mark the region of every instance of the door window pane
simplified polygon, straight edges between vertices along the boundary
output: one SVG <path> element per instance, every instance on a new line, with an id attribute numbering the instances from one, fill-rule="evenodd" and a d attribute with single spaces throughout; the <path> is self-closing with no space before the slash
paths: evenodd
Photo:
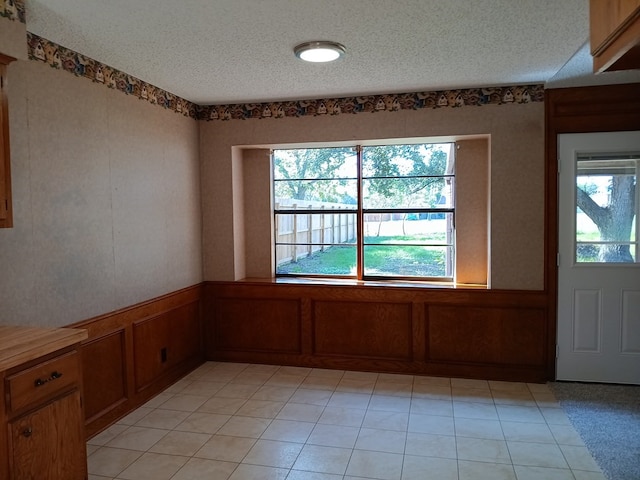
<path id="1" fill-rule="evenodd" d="M 578 156 L 576 172 L 576 230 L 575 234 L 576 246 L 576 263 L 629 263 L 638 262 L 638 229 L 637 220 L 638 200 L 636 196 L 637 173 L 640 156 L 628 154 L 618 156 L 588 155 L 584 154 Z"/>

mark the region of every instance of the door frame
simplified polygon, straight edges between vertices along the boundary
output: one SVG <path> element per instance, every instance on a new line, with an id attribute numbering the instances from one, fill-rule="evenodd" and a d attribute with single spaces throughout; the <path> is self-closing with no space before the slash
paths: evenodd
<path id="1" fill-rule="evenodd" d="M 576 133 L 626 131 L 637 130 L 640 123 L 640 83 L 627 84 L 556 89 L 545 90 L 545 183 L 546 187 L 545 210 L 545 250 L 544 287 L 548 302 L 547 309 L 548 318 L 547 369 L 548 380 L 556 380 L 557 311 L 558 269 L 557 264 L 558 242 L 558 135 L 564 133 Z"/>

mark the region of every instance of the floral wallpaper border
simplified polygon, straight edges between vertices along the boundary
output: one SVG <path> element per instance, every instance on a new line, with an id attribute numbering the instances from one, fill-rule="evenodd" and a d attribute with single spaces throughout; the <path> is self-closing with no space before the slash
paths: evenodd
<path id="1" fill-rule="evenodd" d="M 457 108 L 469 106 L 520 104 L 544 101 L 544 86 L 540 84 L 447 90 L 394 94 L 373 95 L 309 100 L 223 105 L 198 105 L 134 77 L 32 33 L 27 32 L 28 52 L 30 59 L 43 62 L 54 68 L 64 70 L 108 87 L 195 119 L 208 121 L 221 120 L 279 118 L 347 114 L 387 111 L 414 110 L 426 108 Z"/>
<path id="2" fill-rule="evenodd" d="M 540 84 L 528 85 L 478 88 L 397 94 L 374 95 L 326 99 L 247 104 L 198 106 L 199 118 L 203 120 L 222 120 L 260 118 L 275 118 L 351 114 L 369 112 L 412 110 L 427 108 L 458 108 L 468 106 L 519 104 L 544 101 L 544 86 Z"/>
<path id="3" fill-rule="evenodd" d="M 103 84 L 110 88 L 118 90 L 128 95 L 133 95 L 152 104 L 158 105 L 189 117 L 198 118 L 195 104 L 173 94 L 81 54 L 27 31 L 28 54 L 30 59 L 43 62 L 56 69 L 64 70 L 77 76 L 84 77 L 94 82 Z"/>
<path id="4" fill-rule="evenodd" d="M 24 24 L 26 24 L 25 7 L 24 0 L 0 0 L 0 17 L 4 17 L 14 21 L 19 21 Z"/>

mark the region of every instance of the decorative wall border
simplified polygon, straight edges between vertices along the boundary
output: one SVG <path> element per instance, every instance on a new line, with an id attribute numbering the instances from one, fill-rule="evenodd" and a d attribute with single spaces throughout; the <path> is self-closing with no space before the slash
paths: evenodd
<path id="1" fill-rule="evenodd" d="M 0 0 L 0 17 L 4 17 L 9 19 L 13 21 L 18 21 L 26 25 L 25 5 L 23 0 Z"/>
<path id="2" fill-rule="evenodd" d="M 540 84 L 446 90 L 397 94 L 389 94 L 277 102 L 221 105 L 198 105 L 116 69 L 27 31 L 28 54 L 30 59 L 43 62 L 54 68 L 64 70 L 108 87 L 195 119 L 207 121 L 219 120 L 223 121 L 238 120 L 352 114 L 356 113 L 445 108 L 457 108 L 469 106 L 520 104 L 544 101 L 544 86 Z"/>
<path id="3" fill-rule="evenodd" d="M 326 99 L 247 104 L 198 106 L 198 117 L 202 120 L 221 120 L 263 118 L 276 118 L 331 115 L 387 111 L 414 110 L 426 108 L 458 108 L 468 106 L 519 104 L 544 101 L 544 86 L 540 84 L 528 85 L 478 88 L 397 94 L 374 95 Z"/>
<path id="4" fill-rule="evenodd" d="M 27 31 L 28 56 L 32 60 L 41 61 L 56 69 L 64 70 L 77 76 L 84 77 L 94 82 L 103 84 L 110 88 L 118 90 L 128 95 L 132 95 L 149 102 L 174 111 L 188 117 L 198 118 L 196 104 L 175 95 L 132 76 L 44 38 Z"/>

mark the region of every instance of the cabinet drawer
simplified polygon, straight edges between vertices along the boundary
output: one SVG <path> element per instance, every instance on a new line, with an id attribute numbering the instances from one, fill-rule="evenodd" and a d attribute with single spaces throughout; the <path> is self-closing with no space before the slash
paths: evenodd
<path id="1" fill-rule="evenodd" d="M 9 400 L 9 407 L 11 411 L 16 411 L 28 405 L 40 402 L 78 383 L 80 375 L 78 353 L 74 351 L 54 358 L 10 376 L 6 379 L 6 383 Z"/>

